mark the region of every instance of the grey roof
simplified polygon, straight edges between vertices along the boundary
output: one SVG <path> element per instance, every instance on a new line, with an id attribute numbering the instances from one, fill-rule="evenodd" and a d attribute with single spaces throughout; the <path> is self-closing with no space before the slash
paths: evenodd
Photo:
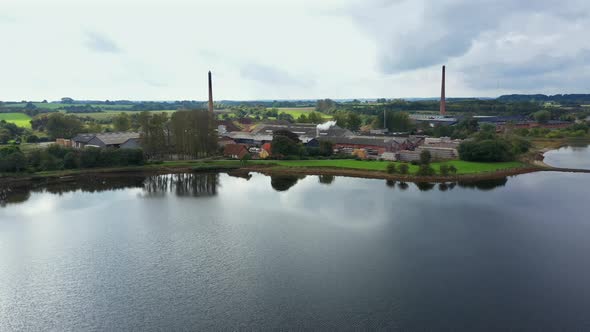
<path id="1" fill-rule="evenodd" d="M 113 133 L 106 133 L 96 134 L 96 138 L 99 139 L 107 145 L 117 145 L 122 144 L 131 139 L 138 139 L 140 136 L 140 134 L 136 132 L 115 132 Z"/>
<path id="2" fill-rule="evenodd" d="M 254 134 L 268 134 L 272 135 L 273 132 L 279 130 L 288 130 L 300 136 L 313 137 L 317 137 L 317 125 L 313 124 L 260 124 L 251 132 Z M 352 132 L 336 125 L 331 127 L 327 130 L 320 130 L 320 136 L 343 136 L 352 135 Z"/>
<path id="3" fill-rule="evenodd" d="M 84 134 L 79 134 L 75 136 L 72 140 L 73 141 L 81 143 L 87 143 L 95 137 L 96 137 L 96 134 L 92 133 L 82 133 Z"/>
<path id="4" fill-rule="evenodd" d="M 361 145 L 380 146 L 385 147 L 390 146 L 394 144 L 402 144 L 408 141 L 406 138 L 394 137 L 372 136 L 337 136 L 333 137 L 320 137 L 320 140 L 330 141 L 336 144 L 348 144 Z"/>

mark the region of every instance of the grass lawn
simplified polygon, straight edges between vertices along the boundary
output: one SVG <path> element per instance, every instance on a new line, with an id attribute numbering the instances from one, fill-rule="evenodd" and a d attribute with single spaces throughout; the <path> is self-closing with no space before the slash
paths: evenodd
<path id="1" fill-rule="evenodd" d="M 31 116 L 30 118 L 27 114 L 21 113 L 0 113 L 0 120 L 4 120 L 10 123 L 13 123 L 20 127 L 31 128 L 31 123 L 30 125 Z"/>
<path id="2" fill-rule="evenodd" d="M 370 161 L 348 160 L 302 160 L 284 161 L 270 160 L 268 161 L 250 161 L 253 163 L 272 163 L 286 167 L 330 167 L 356 169 L 364 170 L 385 171 L 389 162 L 385 161 Z M 438 172 L 440 164 L 454 165 L 457 169 L 459 174 L 469 174 L 486 172 L 490 172 L 498 170 L 522 167 L 523 163 L 517 162 L 483 163 L 477 162 L 469 162 L 456 160 L 441 163 L 435 162 L 430 165 Z M 410 173 L 415 173 L 419 167 L 409 164 L 410 168 Z M 399 165 L 400 163 L 395 163 Z"/>

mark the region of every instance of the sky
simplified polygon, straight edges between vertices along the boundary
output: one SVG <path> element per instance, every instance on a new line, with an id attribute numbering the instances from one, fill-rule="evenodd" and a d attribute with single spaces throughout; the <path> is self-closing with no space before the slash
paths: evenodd
<path id="1" fill-rule="evenodd" d="M 55 100 L 65 97 L 100 100 L 207 100 L 207 70 L 213 71 L 215 100 L 434 97 L 440 95 L 440 66 L 447 65 L 447 97 L 491 97 L 513 93 L 590 93 L 590 0 L 538 0 L 526 1 L 502 0 L 167 0 L 0 0 L 0 100 Z"/>

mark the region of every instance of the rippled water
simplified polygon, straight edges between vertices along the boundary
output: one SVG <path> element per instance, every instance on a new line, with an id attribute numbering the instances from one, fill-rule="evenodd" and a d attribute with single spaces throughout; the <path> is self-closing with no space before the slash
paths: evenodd
<path id="1" fill-rule="evenodd" d="M 4 188 L 3 205 L 0 209 L 0 330 L 117 330 L 338 329 L 479 330 L 590 330 L 590 282 L 590 220 L 587 209 L 590 174 L 548 173 L 543 172 L 474 184 L 411 184 L 337 177 L 268 177 L 261 175 L 174 175 L 155 177 L 87 179 L 64 185 L 42 186 L 36 189 Z"/>
<path id="2" fill-rule="evenodd" d="M 544 162 L 549 165 L 556 167 L 586 169 L 590 169 L 590 145 L 584 144 L 576 146 L 574 145 L 546 152 L 544 155 Z"/>

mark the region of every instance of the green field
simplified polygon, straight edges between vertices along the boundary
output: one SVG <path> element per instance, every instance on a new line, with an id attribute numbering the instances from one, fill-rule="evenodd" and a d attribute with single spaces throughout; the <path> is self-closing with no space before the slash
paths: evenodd
<path id="1" fill-rule="evenodd" d="M 254 163 L 268 163 L 275 164 L 286 167 L 329 167 L 355 169 L 378 171 L 385 171 L 387 166 L 391 162 L 383 161 L 371 161 L 349 160 L 296 160 L 290 161 L 274 160 L 272 161 L 251 161 Z M 457 168 L 459 174 L 470 174 L 496 171 L 506 169 L 522 167 L 523 163 L 517 162 L 483 163 L 477 162 L 471 162 L 456 160 L 439 163 L 438 161 L 430 164 L 438 172 L 440 164 L 453 165 Z M 410 173 L 416 173 L 418 166 L 409 164 L 410 168 Z"/>
<path id="2" fill-rule="evenodd" d="M 20 127 L 31 128 L 31 123 L 30 125 L 31 116 L 30 118 L 27 114 L 21 113 L 0 113 L 0 120 L 4 120 L 10 123 L 13 123 Z"/>
<path id="3" fill-rule="evenodd" d="M 83 106 L 86 104 L 74 104 L 52 103 L 43 103 L 35 102 L 31 103 L 38 108 L 55 110 L 62 109 L 67 106 Z M 94 104 L 88 104 L 94 107 L 99 107 L 103 109 L 118 110 L 126 110 L 130 109 L 133 105 L 116 105 Z M 24 108 L 27 103 L 12 103 L 8 104 L 5 104 L 5 107 L 16 108 Z"/>
<path id="4" fill-rule="evenodd" d="M 315 110 L 315 108 L 313 107 L 306 107 L 304 108 L 277 108 L 279 114 L 284 113 L 289 114 L 294 117 L 293 118 L 297 119 L 301 114 L 307 114 Z M 329 119 L 333 118 L 329 115 L 318 112 L 320 114 L 321 114 L 324 119 Z M 268 108 L 269 110 L 272 108 Z"/>

